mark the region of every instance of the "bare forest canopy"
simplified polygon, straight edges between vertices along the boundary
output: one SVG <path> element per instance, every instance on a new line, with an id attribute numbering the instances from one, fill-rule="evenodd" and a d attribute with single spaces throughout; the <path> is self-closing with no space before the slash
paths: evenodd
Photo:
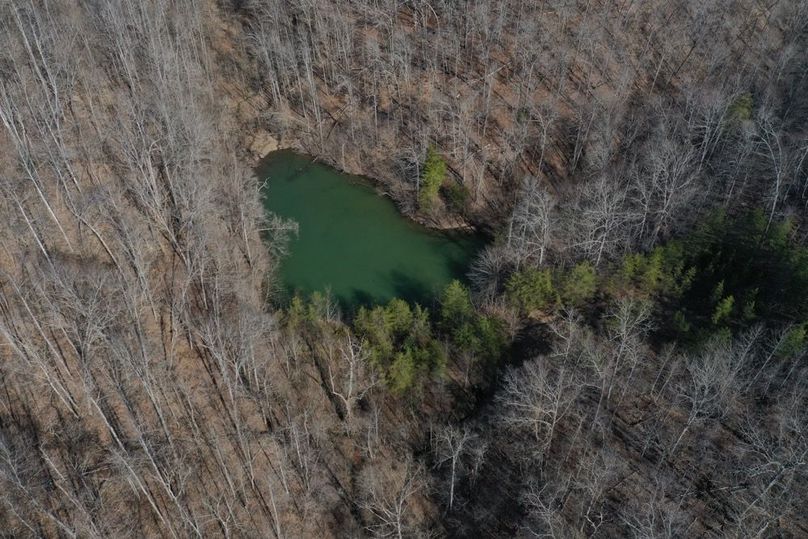
<path id="1" fill-rule="evenodd" d="M 760 2 L 749 0 L 681 1 L 163 0 L 21 0 L 0 2 L 0 455 L 0 531 L 10 537 L 775 537 L 808 536 L 808 297 L 808 126 L 808 2 Z M 345 315 L 327 294 L 295 299 L 281 311 L 269 301 L 279 260 L 287 254 L 290 223 L 264 212 L 254 156 L 278 145 L 308 152 L 346 171 L 371 176 L 407 216 L 436 227 L 486 228 L 493 239 L 471 266 L 468 287 L 454 281 L 433 301 L 420 306 L 398 299 Z"/>

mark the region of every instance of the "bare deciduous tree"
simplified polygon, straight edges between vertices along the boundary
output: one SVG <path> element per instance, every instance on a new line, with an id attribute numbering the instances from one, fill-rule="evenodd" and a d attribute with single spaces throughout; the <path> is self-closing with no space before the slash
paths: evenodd
<path id="1" fill-rule="evenodd" d="M 337 365 L 332 368 L 330 362 L 328 367 L 330 387 L 332 394 L 339 398 L 345 410 L 345 421 L 350 425 L 356 405 L 379 381 L 375 372 L 367 363 L 368 355 L 363 346 L 362 342 L 358 341 L 348 334 L 347 338 L 340 343 L 340 360 Z"/>
<path id="2" fill-rule="evenodd" d="M 535 178 L 528 176 L 523 179 L 517 199 L 517 204 L 513 210 L 508 224 L 507 247 L 512 254 L 514 262 L 519 266 L 530 259 L 540 266 L 544 263 L 546 254 L 552 239 L 554 214 L 552 197 Z"/>

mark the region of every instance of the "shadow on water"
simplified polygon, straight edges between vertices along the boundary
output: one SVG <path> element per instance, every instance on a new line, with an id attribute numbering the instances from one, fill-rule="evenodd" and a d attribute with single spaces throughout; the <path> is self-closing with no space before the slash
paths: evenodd
<path id="1" fill-rule="evenodd" d="M 398 270 L 395 270 L 389 273 L 389 278 L 396 297 L 403 299 L 411 303 L 416 302 L 426 307 L 431 301 L 434 291 L 427 286 L 424 281 L 416 276 L 410 276 Z"/>
<path id="2" fill-rule="evenodd" d="M 367 292 L 357 288 L 352 288 L 349 294 L 342 294 L 335 297 L 343 313 L 348 319 L 352 319 L 361 306 L 370 306 L 376 304 L 381 303 L 380 298 L 377 298 Z"/>
<path id="3" fill-rule="evenodd" d="M 261 190 L 265 198 L 269 192 L 268 187 L 270 183 L 279 181 L 294 182 L 302 178 L 311 173 L 314 166 L 318 163 L 315 158 L 311 158 L 302 164 L 297 163 L 286 166 L 279 165 L 297 154 L 289 150 L 279 150 L 271 154 L 254 169 L 257 177 L 266 180 L 261 186 Z"/>
<path id="4" fill-rule="evenodd" d="M 457 256 L 448 257 L 446 262 L 450 273 L 453 275 L 462 276 L 461 280 L 466 280 L 467 274 L 469 269 L 468 264 L 469 260 L 459 255 L 455 255 Z"/>
<path id="5" fill-rule="evenodd" d="M 469 253 L 479 254 L 490 238 L 486 234 L 477 232 L 467 233 L 452 231 L 443 234 L 443 242 L 453 247 L 446 252 L 446 262 L 449 272 L 453 275 L 462 276 L 461 280 L 465 280 L 469 270 L 469 264 L 471 260 Z"/>

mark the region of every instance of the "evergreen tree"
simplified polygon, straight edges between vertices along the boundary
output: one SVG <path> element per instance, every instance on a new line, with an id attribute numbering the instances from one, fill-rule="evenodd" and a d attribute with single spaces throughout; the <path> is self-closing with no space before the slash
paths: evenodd
<path id="1" fill-rule="evenodd" d="M 431 210 L 434 204 L 437 199 L 439 190 L 445 179 L 447 168 L 445 161 L 439 154 L 434 146 L 430 146 L 428 149 L 422 172 L 420 190 L 418 196 L 419 207 L 425 211 Z"/>
<path id="2" fill-rule="evenodd" d="M 571 271 L 564 276 L 561 288 L 561 294 L 562 302 L 566 305 L 571 305 L 580 306 L 592 299 L 596 292 L 597 288 L 597 276 L 594 268 L 590 262 L 582 262 L 573 267 Z"/>
<path id="3" fill-rule="evenodd" d="M 551 272 L 547 270 L 540 270 L 533 268 L 527 268 L 512 275 L 506 283 L 506 292 L 509 302 L 524 312 L 545 309 L 551 307 L 557 302 L 558 296 L 553 285 Z"/>

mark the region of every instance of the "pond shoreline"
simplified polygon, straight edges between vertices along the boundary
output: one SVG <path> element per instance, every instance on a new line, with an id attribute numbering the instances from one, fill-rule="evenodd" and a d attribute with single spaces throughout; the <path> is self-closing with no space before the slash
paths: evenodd
<path id="1" fill-rule="evenodd" d="M 308 148 L 299 140 L 286 140 L 278 137 L 266 130 L 258 129 L 247 137 L 246 151 L 251 156 L 254 170 L 258 170 L 262 162 L 266 160 L 271 153 L 283 150 L 290 150 L 310 157 L 313 162 L 321 163 L 334 169 L 343 174 L 361 178 L 381 196 L 391 200 L 401 216 L 408 220 L 435 231 L 475 234 L 486 234 L 482 228 L 469 220 L 454 213 L 441 212 L 436 215 L 425 215 L 416 211 L 409 211 L 404 207 L 403 202 L 388 189 L 388 182 L 367 174 L 346 169 L 341 166 L 333 159 L 325 155 L 320 155 Z"/>
<path id="2" fill-rule="evenodd" d="M 281 262 L 279 277 L 287 294 L 301 293 L 305 296 L 315 292 L 330 290 L 342 306 L 381 304 L 397 297 L 424 304 L 433 301 L 452 280 L 466 281 L 469 265 L 486 241 L 475 229 L 429 227 L 401 213 L 393 198 L 380 191 L 377 183 L 365 176 L 347 174 L 319 159 L 292 149 L 272 151 L 256 166 L 256 175 L 265 180 L 264 207 L 272 215 L 299 223 L 299 232 L 290 241 L 288 253 Z"/>

